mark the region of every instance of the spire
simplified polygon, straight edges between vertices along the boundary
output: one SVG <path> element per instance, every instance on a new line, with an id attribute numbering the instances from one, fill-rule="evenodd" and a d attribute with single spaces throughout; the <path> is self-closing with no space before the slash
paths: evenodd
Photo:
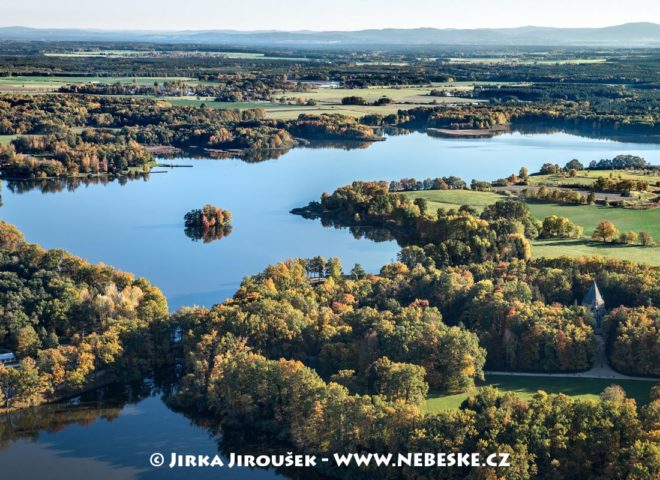
<path id="1" fill-rule="evenodd" d="M 582 304 L 593 309 L 604 307 L 605 303 L 600 292 L 596 282 L 594 279 L 592 286 L 586 294 L 583 300 Z"/>

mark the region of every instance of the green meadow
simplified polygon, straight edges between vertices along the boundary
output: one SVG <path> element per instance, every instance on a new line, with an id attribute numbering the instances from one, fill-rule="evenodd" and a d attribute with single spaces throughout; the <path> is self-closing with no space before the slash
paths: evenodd
<path id="1" fill-rule="evenodd" d="M 502 392 L 510 392 L 514 393 L 524 400 L 529 400 L 540 390 L 550 393 L 562 393 L 575 398 L 585 400 L 592 400 L 597 399 L 600 393 L 607 387 L 613 384 L 621 386 L 626 392 L 628 397 L 633 398 L 640 404 L 648 403 L 650 396 L 650 390 L 655 383 L 651 381 L 635 380 L 617 380 L 586 378 L 566 377 L 521 376 L 503 374 L 501 375 L 486 375 L 485 381 L 478 383 L 477 387 L 490 385 L 497 388 Z M 429 413 L 445 409 L 457 409 L 465 399 L 477 393 L 476 387 L 473 391 L 452 395 L 439 395 L 429 394 L 423 406 L 424 410 Z"/>
<path id="2" fill-rule="evenodd" d="M 463 205 L 469 205 L 480 211 L 486 206 L 507 198 L 500 194 L 492 192 L 485 192 L 466 190 L 427 190 L 425 191 L 419 191 L 401 192 L 406 196 L 413 198 L 423 198 L 427 200 L 428 204 L 428 210 L 434 212 L 439 208 L 457 208 Z"/>
<path id="3" fill-rule="evenodd" d="M 4 145 L 8 144 L 14 139 L 18 137 L 18 135 L 0 135 L 0 145 Z"/>
<path id="4" fill-rule="evenodd" d="M 651 185 L 660 182 L 660 173 L 655 173 L 651 174 L 642 171 L 616 170 L 607 171 L 599 170 L 582 170 L 577 172 L 575 177 L 558 174 L 538 175 L 530 175 L 528 182 L 532 185 L 543 184 L 555 186 L 556 185 L 567 184 L 583 185 L 587 186 L 593 184 L 597 178 L 601 177 L 608 178 L 636 180 L 648 181 Z"/>
<path id="5" fill-rule="evenodd" d="M 585 235 L 590 236 L 599 222 L 603 220 L 608 220 L 614 223 L 620 231 L 648 231 L 656 240 L 660 240 L 660 209 L 645 209 L 641 210 L 599 206 L 595 205 L 562 205 L 547 203 L 530 202 L 529 205 L 533 215 L 537 218 L 542 219 L 552 214 L 566 217 L 575 223 L 584 227 Z"/>
<path id="6" fill-rule="evenodd" d="M 622 231 L 649 231 L 654 238 L 660 239 L 660 209 L 648 209 L 640 210 L 594 205 L 570 205 L 542 202 L 528 202 L 531 211 L 535 218 L 541 220 L 553 214 L 566 217 L 575 223 L 584 227 L 585 235 L 590 236 L 599 222 L 603 220 L 612 221 Z M 424 191 L 403 192 L 403 194 L 412 198 L 423 198 L 428 201 L 429 210 L 433 211 L 440 207 L 447 208 L 456 208 L 462 205 L 467 204 L 479 210 L 506 197 L 497 193 L 466 190 L 428 190 Z"/>
<path id="7" fill-rule="evenodd" d="M 573 222 L 583 227 L 585 238 L 580 240 L 564 239 L 535 240 L 532 245 L 532 256 L 539 257 L 601 255 L 607 257 L 660 265 L 660 246 L 652 247 L 644 247 L 633 245 L 610 244 L 592 241 L 589 239 L 598 223 L 603 220 L 612 221 L 620 231 L 649 231 L 658 244 L 660 241 L 660 209 L 637 210 L 591 205 L 564 205 L 552 203 L 530 202 L 528 204 L 534 217 L 541 220 L 551 215 L 557 215 L 567 217 Z M 433 212 L 438 208 L 456 208 L 464 204 L 470 205 L 479 210 L 506 197 L 497 193 L 465 190 L 433 190 L 427 191 L 404 192 L 404 195 L 414 198 L 425 198 L 428 202 L 428 209 Z"/>

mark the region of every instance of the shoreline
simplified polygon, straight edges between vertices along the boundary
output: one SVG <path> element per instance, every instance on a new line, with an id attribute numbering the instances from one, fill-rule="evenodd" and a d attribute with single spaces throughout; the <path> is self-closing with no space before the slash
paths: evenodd
<path id="1" fill-rule="evenodd" d="M 103 370 L 104 371 L 99 371 L 95 378 L 80 390 L 75 392 L 63 392 L 47 398 L 42 397 L 40 401 L 30 405 L 25 405 L 21 404 L 7 408 L 2 406 L 0 409 L 0 415 L 4 415 L 30 408 L 56 403 L 71 399 L 92 391 L 117 383 L 121 383 L 115 375 Z"/>
<path id="2" fill-rule="evenodd" d="M 513 132 L 509 126 L 496 126 L 496 127 L 481 129 L 456 129 L 436 128 L 430 127 L 426 129 L 429 136 L 452 138 L 463 138 L 467 139 L 472 138 L 490 138 L 496 135 Z"/>

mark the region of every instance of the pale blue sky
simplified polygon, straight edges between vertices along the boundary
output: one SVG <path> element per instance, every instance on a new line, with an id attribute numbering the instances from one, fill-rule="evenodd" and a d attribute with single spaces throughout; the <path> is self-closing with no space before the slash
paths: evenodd
<path id="1" fill-rule="evenodd" d="M 454 28 L 509 27 L 530 25 L 571 27 L 582 26 L 593 27 L 640 21 L 660 22 L 660 0 L 462 0 L 276 0 L 0 0 L 0 26 L 20 26 L 67 28 L 129 29 L 168 30 L 205 29 L 350 30 L 393 27 L 407 28 L 420 27 Z"/>

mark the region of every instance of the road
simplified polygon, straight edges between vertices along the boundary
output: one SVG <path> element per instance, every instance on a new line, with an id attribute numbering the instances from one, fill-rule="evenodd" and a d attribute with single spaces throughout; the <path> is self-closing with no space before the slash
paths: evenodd
<path id="1" fill-rule="evenodd" d="M 628 380 L 639 380 L 653 382 L 660 382 L 660 378 L 654 377 L 641 377 L 625 375 L 615 371 L 610 367 L 607 358 L 604 339 L 599 335 L 597 335 L 598 347 L 598 356 L 592 368 L 588 371 L 575 373 L 537 373 L 519 372 L 497 371 L 486 371 L 487 374 L 518 376 L 557 377 L 572 378 L 592 378 L 605 379 Z"/>

